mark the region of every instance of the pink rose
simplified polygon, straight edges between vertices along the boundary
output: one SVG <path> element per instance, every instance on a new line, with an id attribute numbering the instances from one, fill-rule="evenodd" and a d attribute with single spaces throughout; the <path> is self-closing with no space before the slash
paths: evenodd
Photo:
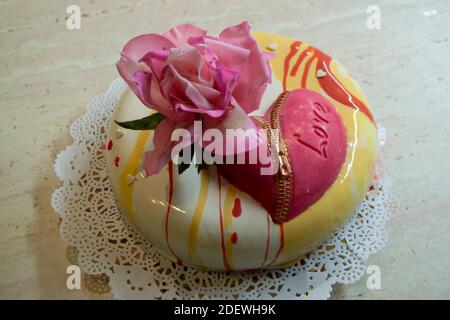
<path id="1" fill-rule="evenodd" d="M 202 120 L 204 129 L 217 128 L 221 130 L 239 128 L 246 130 L 256 128 L 248 114 L 258 108 L 266 87 L 271 81 L 271 70 L 268 62 L 270 55 L 263 53 L 250 34 L 250 26 L 246 21 L 241 24 L 227 28 L 217 37 L 209 36 L 206 31 L 189 24 L 180 25 L 163 34 L 145 34 L 130 40 L 123 49 L 117 67 L 120 74 L 144 105 L 157 111 L 166 116 L 156 128 L 153 140 L 155 148 L 145 154 L 144 167 L 149 175 L 157 173 L 165 166 L 170 159 L 171 150 L 176 143 L 171 141 L 171 134 L 174 129 L 181 128 L 192 130 L 193 120 Z"/>

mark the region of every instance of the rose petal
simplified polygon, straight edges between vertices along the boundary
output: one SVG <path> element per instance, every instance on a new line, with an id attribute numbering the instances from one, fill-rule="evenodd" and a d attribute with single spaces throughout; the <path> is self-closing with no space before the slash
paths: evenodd
<path id="1" fill-rule="evenodd" d="M 152 34 L 144 34 L 136 37 L 128 41 L 121 52 L 131 59 L 135 61 L 139 61 L 145 54 L 151 51 L 164 50 L 168 50 L 176 45 L 166 38 L 158 34 Z"/>
<path id="2" fill-rule="evenodd" d="M 145 34 L 136 37 L 128 41 L 122 49 L 121 58 L 117 65 L 119 72 L 126 81 L 130 81 L 136 70 L 141 66 L 142 66 L 139 62 L 143 56 L 149 52 L 159 50 L 168 50 L 174 47 L 174 45 L 171 41 L 164 37 L 160 35 L 156 34 Z M 145 71 L 145 66 L 143 66 L 143 67 Z"/>
<path id="3" fill-rule="evenodd" d="M 140 70 L 145 71 L 150 71 L 148 67 L 135 61 L 130 59 L 126 56 L 122 54 L 121 53 L 121 58 L 119 62 L 117 62 L 116 66 L 118 71 L 120 75 L 127 83 L 134 93 L 137 94 L 137 89 L 135 83 L 132 78 L 136 71 Z"/>
<path id="4" fill-rule="evenodd" d="M 203 58 L 195 47 L 189 45 L 185 45 L 181 47 L 171 50 L 166 63 L 173 66 L 181 76 L 189 80 L 190 81 L 194 81 L 198 80 L 198 76 L 199 68 L 205 65 Z"/>
<path id="5" fill-rule="evenodd" d="M 169 51 L 165 50 L 160 50 L 156 51 L 152 51 L 144 55 L 139 61 L 147 65 L 150 69 L 154 77 L 155 77 L 159 82 L 161 78 L 161 74 L 163 70 L 166 65 L 168 56 L 169 56 Z"/>
<path id="6" fill-rule="evenodd" d="M 146 171 L 147 175 L 151 175 L 159 173 L 164 166 L 170 161 L 171 148 L 173 144 L 171 140 L 171 135 L 173 130 L 175 129 L 176 123 L 166 118 L 160 122 L 154 131 L 153 141 L 154 145 L 154 149 L 146 152 L 144 156 L 144 168 Z"/>
<path id="7" fill-rule="evenodd" d="M 161 35 L 166 38 L 177 47 L 181 46 L 186 43 L 192 37 L 199 37 L 207 35 L 207 31 L 199 28 L 192 24 L 186 23 L 188 24 L 182 24 L 178 26 L 173 28 L 166 32 Z"/>
<path id="8" fill-rule="evenodd" d="M 191 38 L 188 42 L 188 44 L 196 48 L 197 52 L 202 58 L 197 67 L 197 74 L 199 82 L 205 85 L 213 86 L 215 80 L 211 76 L 209 70 L 209 65 L 216 66 L 215 62 L 218 58 L 204 43 L 204 37 L 198 37 L 196 38 Z"/>
<path id="9" fill-rule="evenodd" d="M 123 48 L 121 53 L 121 57 L 116 65 L 119 73 L 136 95 L 138 91 L 133 80 L 134 75 L 138 69 L 149 73 L 150 68 L 143 63 L 139 62 L 146 53 L 157 50 L 167 50 L 174 47 L 173 43 L 163 36 L 156 34 L 145 34 L 136 37 L 128 41 Z"/>
<path id="10" fill-rule="evenodd" d="M 231 69 L 237 72 L 243 72 L 246 68 L 251 52 L 247 48 L 239 47 L 230 43 L 225 42 L 211 37 L 205 37 L 204 39 L 205 43 L 210 50 L 217 56 L 218 60 L 222 64 Z"/>
<path id="11" fill-rule="evenodd" d="M 202 83 L 193 83 L 195 82 L 191 83 L 196 87 L 199 92 L 209 101 L 212 102 L 221 97 L 221 92 L 215 89 L 210 86 L 205 85 Z"/>
<path id="12" fill-rule="evenodd" d="M 205 42 L 206 37 L 198 37 L 196 38 L 191 38 L 188 42 L 188 44 L 195 47 L 202 56 L 207 64 L 215 66 L 215 62 L 219 59 L 217 55 L 210 49 L 208 47 Z"/>
<path id="13" fill-rule="evenodd" d="M 224 66 L 220 66 L 216 68 L 212 67 L 211 66 L 210 71 L 214 79 L 217 89 L 221 92 L 222 96 L 222 101 L 220 104 L 221 107 L 224 108 L 229 106 L 232 96 L 233 92 L 238 84 L 240 77 L 240 73 L 230 69 Z"/>
<path id="14" fill-rule="evenodd" d="M 155 81 L 153 81 L 153 74 L 139 70 L 135 72 L 132 78 L 134 85 L 136 89 L 135 93 L 142 103 L 148 107 L 156 110 L 167 116 L 170 116 L 172 112 L 172 108 L 170 104 L 160 93 L 159 87 Z"/>
<path id="15" fill-rule="evenodd" d="M 198 90 L 191 82 L 179 74 L 177 70 L 170 64 L 165 77 L 170 79 L 169 82 L 165 82 L 162 85 L 164 93 L 169 97 L 169 91 L 175 87 L 179 90 L 181 90 L 186 97 L 198 108 L 212 111 L 213 107 L 210 103 Z M 170 87 L 163 87 L 170 83 Z"/>
<path id="16" fill-rule="evenodd" d="M 225 155 L 237 154 L 242 152 L 246 152 L 255 148 L 264 141 L 265 137 L 261 137 L 259 134 L 259 129 L 253 122 L 250 117 L 237 103 L 233 102 L 233 108 L 226 113 L 221 119 L 208 118 L 204 118 L 203 125 L 204 130 L 211 128 L 217 128 L 222 132 L 224 144 L 223 150 L 217 150 L 217 155 Z M 235 143 L 226 133 L 227 128 L 232 130 L 239 129 L 246 131 L 245 137 L 246 135 L 245 145 L 238 145 L 233 148 L 227 147 L 227 145 L 231 146 Z"/>
<path id="17" fill-rule="evenodd" d="M 273 52 L 271 52 L 263 51 L 263 54 L 264 58 L 267 62 L 271 60 L 272 59 L 276 58 L 278 56 Z"/>
<path id="18" fill-rule="evenodd" d="M 188 105 L 182 103 L 178 103 L 175 108 L 180 109 L 187 112 L 196 113 L 205 114 L 211 117 L 216 118 L 220 117 L 224 114 L 226 110 L 224 109 L 218 109 L 210 110 L 197 108 L 188 106 Z"/>
<path id="19" fill-rule="evenodd" d="M 264 55 L 256 42 L 250 33 L 250 25 L 246 22 L 242 22 L 241 24 L 227 28 L 220 33 L 219 39 L 233 45 L 240 47 L 249 49 L 251 51 L 248 62 L 241 75 L 239 83 L 233 93 L 233 96 L 244 110 L 248 113 L 252 112 L 258 108 L 263 94 L 267 86 L 271 81 L 271 71 L 267 60 L 268 56 Z"/>
<path id="20" fill-rule="evenodd" d="M 184 123 L 174 122 L 166 118 L 160 122 L 154 131 L 153 140 L 154 148 L 146 152 L 144 156 L 144 165 L 143 165 L 147 175 L 158 174 L 171 159 L 171 153 L 174 146 L 179 144 L 181 148 L 185 148 L 195 142 L 194 131 L 194 126 L 190 122 Z M 172 132 L 179 128 L 183 128 L 189 131 L 191 139 L 176 141 L 172 141 Z"/>

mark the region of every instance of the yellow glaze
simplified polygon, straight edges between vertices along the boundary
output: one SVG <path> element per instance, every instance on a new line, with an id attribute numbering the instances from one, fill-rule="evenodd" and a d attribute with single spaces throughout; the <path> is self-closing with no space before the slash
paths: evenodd
<path id="1" fill-rule="evenodd" d="M 128 175 L 136 175 L 144 151 L 151 147 L 148 131 L 140 132 L 125 130 L 123 138 L 115 139 L 113 134 L 118 127 L 112 122 L 110 133 L 115 146 L 107 155 L 109 172 L 112 185 L 118 197 L 120 207 L 130 218 L 147 238 L 166 256 L 175 261 L 203 269 L 223 270 L 228 268 L 232 270 L 285 267 L 293 263 L 328 237 L 353 213 L 367 192 L 372 176 L 372 171 L 377 155 L 377 130 L 372 120 L 356 106 L 352 108 L 352 98 L 347 102 L 330 97 L 320 84 L 316 74 L 316 69 L 321 61 L 313 54 L 319 50 L 301 42 L 287 70 L 285 81 L 286 89 L 292 90 L 302 86 L 320 93 L 332 102 L 338 111 L 347 130 L 348 148 L 346 160 L 336 181 L 319 200 L 295 218 L 281 226 L 273 223 L 264 209 L 255 201 L 222 178 L 222 182 L 218 184 L 216 171 L 212 168 L 198 175 L 195 170 L 190 168 L 180 176 L 173 169 L 173 191 L 171 209 L 167 208 L 169 200 L 169 180 L 167 172 L 140 180 L 130 186 L 127 182 Z M 258 114 L 263 114 L 273 100 L 283 89 L 283 81 L 286 70 L 285 62 L 294 40 L 283 36 L 264 33 L 253 33 L 263 51 L 271 43 L 277 43 L 276 56 L 271 62 L 273 82 L 267 89 Z M 323 70 L 350 96 L 367 106 L 367 101 L 357 84 L 334 59 Z M 114 117 L 122 121 L 135 119 L 148 113 L 148 109 L 128 97 L 119 106 Z M 241 199 L 242 215 L 238 219 L 231 214 L 235 198 Z M 302 52 L 305 56 L 297 66 L 297 72 L 292 72 L 293 65 Z M 123 164 L 115 168 L 114 157 L 119 154 Z M 232 243 L 231 237 L 234 232 L 238 235 L 236 243 Z"/>
<path id="2" fill-rule="evenodd" d="M 127 180 L 129 175 L 134 177 L 137 173 L 138 166 L 141 160 L 141 157 L 144 151 L 144 148 L 150 135 L 150 131 L 143 131 L 139 133 L 139 134 L 130 157 L 125 167 L 122 172 L 120 179 L 120 191 L 119 196 L 122 202 L 125 211 L 128 215 L 130 220 L 133 221 L 134 219 L 134 209 L 132 203 L 133 184 L 129 184 Z"/>
<path id="3" fill-rule="evenodd" d="M 195 254 L 196 247 L 196 243 L 198 239 L 199 228 L 206 202 L 208 196 L 209 184 L 209 172 L 204 170 L 200 173 L 201 179 L 201 185 L 196 207 L 193 216 L 192 223 L 190 227 L 188 242 L 188 247 L 190 257 Z"/>

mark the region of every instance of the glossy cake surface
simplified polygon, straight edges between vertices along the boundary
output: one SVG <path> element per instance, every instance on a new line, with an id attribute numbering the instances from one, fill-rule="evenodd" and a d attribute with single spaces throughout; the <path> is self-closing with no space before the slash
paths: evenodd
<path id="1" fill-rule="evenodd" d="M 179 176 L 176 168 L 170 164 L 159 174 L 147 177 L 140 175 L 143 153 L 152 147 L 152 131 L 134 131 L 120 128 L 113 122 L 110 128 L 107 155 L 109 175 L 120 209 L 151 243 L 165 256 L 178 263 L 210 270 L 248 270 L 284 267 L 296 261 L 309 251 L 314 249 L 341 226 L 360 204 L 370 183 L 377 152 L 377 137 L 376 126 L 367 101 L 356 83 L 339 63 L 319 50 L 305 43 L 282 36 L 263 33 L 252 33 L 262 50 L 275 52 L 276 57 L 270 61 L 272 72 L 272 83 L 266 90 L 260 108 L 254 115 L 263 115 L 280 93 L 284 91 L 305 88 L 319 93 L 335 107 L 346 130 L 347 148 L 344 162 L 336 179 L 320 198 L 291 220 L 283 224 L 274 223 L 266 210 L 257 201 L 231 184 L 219 174 L 214 165 L 198 174 L 193 165 Z M 132 92 L 128 91 L 124 95 L 114 114 L 114 120 L 125 121 L 150 115 L 150 110 L 142 105 Z"/>

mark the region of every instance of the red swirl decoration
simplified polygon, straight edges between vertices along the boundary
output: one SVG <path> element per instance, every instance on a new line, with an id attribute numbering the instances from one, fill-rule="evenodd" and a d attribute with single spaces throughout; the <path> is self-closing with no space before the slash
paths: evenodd
<path id="1" fill-rule="evenodd" d="M 302 51 L 291 70 L 291 61 L 298 52 L 302 43 L 299 41 L 295 41 L 291 44 L 289 53 L 286 55 L 284 63 L 283 84 L 283 90 L 287 91 L 287 79 L 288 75 L 292 77 L 296 76 L 299 70 L 300 65 L 307 56 L 312 55 L 312 56 L 305 64 L 299 87 L 303 88 L 307 88 L 306 82 L 310 67 L 315 59 L 317 59 L 315 74 L 320 69 L 326 72 L 328 76 L 318 78 L 319 85 L 329 97 L 342 104 L 353 109 L 359 110 L 369 118 L 373 124 L 375 124 L 375 120 L 368 107 L 363 102 L 348 91 L 332 72 L 330 66 L 332 58 L 316 48 L 308 47 Z"/>

